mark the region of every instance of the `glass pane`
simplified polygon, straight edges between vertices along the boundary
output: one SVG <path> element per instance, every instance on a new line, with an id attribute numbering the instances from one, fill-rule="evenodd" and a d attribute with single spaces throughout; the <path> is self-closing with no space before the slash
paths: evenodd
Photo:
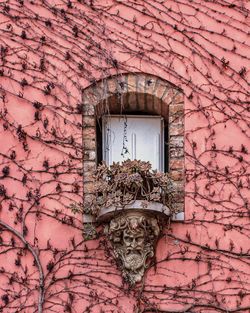
<path id="1" fill-rule="evenodd" d="M 127 159 L 135 159 L 144 161 L 148 161 L 152 164 L 152 168 L 157 170 L 162 171 L 164 162 L 163 157 L 163 120 L 161 117 L 149 116 L 133 116 L 118 115 L 114 116 L 103 116 L 103 157 L 107 164 L 110 165 L 114 162 L 121 162 Z"/>

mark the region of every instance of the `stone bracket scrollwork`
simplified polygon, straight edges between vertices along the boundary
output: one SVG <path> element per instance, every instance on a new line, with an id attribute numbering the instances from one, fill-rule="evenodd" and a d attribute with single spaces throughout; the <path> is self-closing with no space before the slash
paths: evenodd
<path id="1" fill-rule="evenodd" d="M 134 211 L 128 211 L 120 212 L 118 216 L 112 218 L 108 225 L 105 228 L 105 232 L 112 245 L 115 257 L 125 280 L 131 285 L 141 281 L 144 275 L 144 273 L 155 253 L 155 246 L 160 233 L 161 228 L 158 217 L 145 212 L 133 210 Z"/>

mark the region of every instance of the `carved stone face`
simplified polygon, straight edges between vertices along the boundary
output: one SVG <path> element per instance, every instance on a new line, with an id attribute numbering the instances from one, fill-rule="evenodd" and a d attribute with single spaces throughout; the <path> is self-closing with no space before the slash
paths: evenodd
<path id="1" fill-rule="evenodd" d="M 130 231 L 131 230 L 125 229 L 123 233 L 124 253 L 124 265 L 126 269 L 135 271 L 136 270 L 143 266 L 144 260 L 145 235 L 144 231 L 142 229 L 138 229 L 135 233 Z"/>
<path id="2" fill-rule="evenodd" d="M 131 285 L 137 282 L 141 281 L 147 265 L 148 258 L 154 256 L 154 245 L 159 233 L 159 228 L 157 220 L 153 217 L 145 216 L 141 213 L 127 213 L 113 219 L 107 229 L 107 232 L 114 249 L 114 253 L 120 264 L 123 276 Z"/>

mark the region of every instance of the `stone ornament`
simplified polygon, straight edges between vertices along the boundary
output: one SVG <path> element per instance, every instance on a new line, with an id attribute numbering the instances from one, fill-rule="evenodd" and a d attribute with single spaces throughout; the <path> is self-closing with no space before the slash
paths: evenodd
<path id="1" fill-rule="evenodd" d="M 160 226 L 157 218 L 150 215 L 145 212 L 134 211 L 132 212 L 123 212 L 120 216 L 114 217 L 106 227 L 105 231 L 113 247 L 114 255 L 117 260 L 123 276 L 126 281 L 131 285 L 141 281 L 143 277 L 144 273 L 150 262 L 150 260 L 154 255 L 154 248 L 160 233 Z"/>

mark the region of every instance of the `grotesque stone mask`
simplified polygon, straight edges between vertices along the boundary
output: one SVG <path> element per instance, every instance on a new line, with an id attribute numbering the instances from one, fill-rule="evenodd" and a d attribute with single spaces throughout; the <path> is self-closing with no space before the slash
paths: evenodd
<path id="1" fill-rule="evenodd" d="M 156 218 L 140 212 L 132 212 L 134 213 L 127 212 L 111 220 L 110 224 L 106 228 L 106 232 L 113 247 L 115 256 L 121 269 L 123 277 L 132 285 L 141 281 L 150 259 L 154 256 L 154 246 L 158 238 L 160 232 L 160 228 Z"/>

